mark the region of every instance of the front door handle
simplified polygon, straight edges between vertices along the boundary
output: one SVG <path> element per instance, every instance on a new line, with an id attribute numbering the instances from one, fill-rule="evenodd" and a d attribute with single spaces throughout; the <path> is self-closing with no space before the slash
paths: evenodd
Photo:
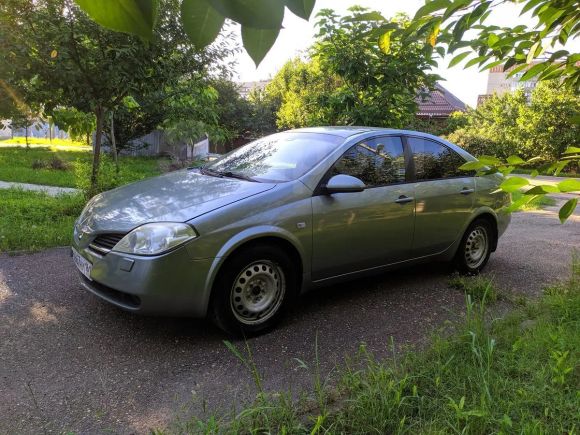
<path id="1" fill-rule="evenodd" d="M 460 192 L 461 194 L 466 195 L 473 193 L 474 193 L 475 189 L 471 188 L 463 188 Z"/>
<path id="2" fill-rule="evenodd" d="M 404 195 L 402 195 L 396 200 L 394 201 L 397 203 L 402 204 L 410 202 L 411 202 L 415 199 L 412 197 L 408 197 Z"/>

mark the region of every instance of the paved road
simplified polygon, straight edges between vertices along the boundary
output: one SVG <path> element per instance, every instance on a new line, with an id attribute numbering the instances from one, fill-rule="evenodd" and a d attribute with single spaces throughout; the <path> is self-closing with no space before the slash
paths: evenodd
<path id="1" fill-rule="evenodd" d="M 152 427 L 169 424 L 181 415 L 203 412 L 204 401 L 209 409 L 223 408 L 253 394 L 250 376 L 222 343 L 223 335 L 211 325 L 187 319 L 147 318 L 127 314 L 99 301 L 79 288 L 75 271 L 65 249 L 53 249 L 37 254 L 0 258 L 0 433 L 32 433 L 72 431 L 83 433 L 141 433 Z M 417 344 L 425 340 L 429 332 L 462 311 L 463 296 L 447 286 L 444 266 L 418 267 L 327 289 L 304 296 L 277 331 L 249 341 L 268 390 L 309 388 L 311 378 L 307 370 L 297 369 L 296 357 L 312 364 L 317 335 L 323 370 L 328 370 L 347 353 L 355 351 L 362 342 L 379 355 L 387 355 L 391 335 L 397 344 Z M 494 276 L 497 284 L 516 293 L 536 296 L 545 284 L 566 276 L 573 247 L 580 247 L 580 216 L 576 215 L 565 226 L 558 223 L 553 210 L 536 213 L 518 213 L 488 265 L 487 273 Z"/>

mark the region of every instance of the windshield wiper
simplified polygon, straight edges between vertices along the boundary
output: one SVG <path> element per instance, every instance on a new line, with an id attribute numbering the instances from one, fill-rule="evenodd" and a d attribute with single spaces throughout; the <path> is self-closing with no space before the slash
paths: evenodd
<path id="1" fill-rule="evenodd" d="M 251 177 L 241 173 L 229 171 L 226 171 L 222 172 L 217 172 L 221 175 L 225 177 L 232 178 L 240 179 L 252 182 L 258 182 L 257 180 Z"/>
<path id="2" fill-rule="evenodd" d="M 223 178 L 223 177 L 241 179 L 246 181 L 255 182 L 259 182 L 251 177 L 241 173 L 230 171 L 219 171 L 209 168 L 202 167 L 200 170 L 201 174 L 208 175 Z"/>
<path id="3" fill-rule="evenodd" d="M 211 169 L 203 167 L 201 167 L 200 170 L 201 173 L 205 175 L 215 176 L 216 177 L 223 178 L 224 175 L 218 171 Z"/>

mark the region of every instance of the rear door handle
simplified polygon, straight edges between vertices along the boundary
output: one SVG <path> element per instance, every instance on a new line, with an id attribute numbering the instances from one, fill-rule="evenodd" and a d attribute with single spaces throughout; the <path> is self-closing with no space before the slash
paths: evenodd
<path id="1" fill-rule="evenodd" d="M 475 189 L 471 188 L 463 188 L 460 192 L 461 194 L 466 195 L 473 193 L 474 193 Z"/>
<path id="2" fill-rule="evenodd" d="M 396 200 L 394 201 L 397 203 L 402 204 L 414 201 L 414 198 L 412 197 L 408 197 L 404 195 L 402 195 Z"/>

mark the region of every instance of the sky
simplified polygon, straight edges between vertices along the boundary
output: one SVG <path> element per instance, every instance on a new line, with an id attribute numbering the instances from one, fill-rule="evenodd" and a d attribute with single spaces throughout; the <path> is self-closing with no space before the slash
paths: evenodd
<path id="1" fill-rule="evenodd" d="M 276 43 L 257 69 L 250 58 L 244 50 L 236 56 L 237 63 L 235 79 L 239 81 L 253 81 L 267 79 L 273 77 L 286 61 L 304 52 L 313 42 L 315 30 L 314 26 L 316 13 L 322 8 L 331 8 L 340 13 L 345 13 L 350 6 L 359 5 L 380 11 L 386 17 L 392 17 L 398 12 L 404 12 L 412 17 L 419 8 L 424 4 L 424 0 L 317 0 L 315 8 L 309 22 L 297 17 L 287 10 L 286 11 L 282 29 Z M 474 67 L 464 70 L 462 66 L 447 67 L 448 63 L 453 56 L 449 56 L 440 63 L 439 68 L 432 71 L 445 79 L 441 84 L 468 105 L 475 107 L 478 94 L 485 94 L 487 83 L 488 71 L 481 73 Z M 504 26 L 515 26 L 521 24 L 533 25 L 534 21 L 528 16 L 519 17 L 519 11 L 521 7 L 513 4 L 502 4 L 491 14 L 486 23 Z M 238 33 L 239 40 L 241 45 L 241 38 Z"/>

